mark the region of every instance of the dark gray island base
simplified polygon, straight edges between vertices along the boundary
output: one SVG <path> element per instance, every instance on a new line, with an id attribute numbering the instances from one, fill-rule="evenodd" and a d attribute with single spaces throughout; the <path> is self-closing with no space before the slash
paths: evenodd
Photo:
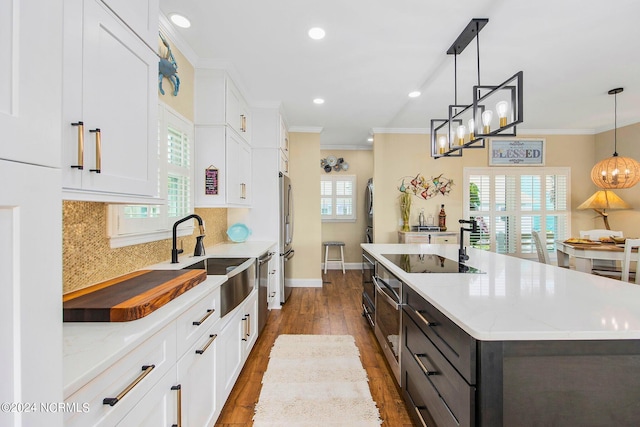
<path id="1" fill-rule="evenodd" d="M 402 325 L 401 372 L 401 385 L 404 397 L 416 425 L 434 427 L 457 426 L 508 427 L 541 426 L 640 426 L 640 340 L 576 340 L 484 341 L 474 339 L 408 286 L 404 286 Z"/>

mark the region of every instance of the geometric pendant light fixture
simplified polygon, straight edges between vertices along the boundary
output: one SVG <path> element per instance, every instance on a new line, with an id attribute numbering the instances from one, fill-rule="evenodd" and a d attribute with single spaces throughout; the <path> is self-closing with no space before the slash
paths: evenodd
<path id="1" fill-rule="evenodd" d="M 640 164 L 634 159 L 627 157 L 619 156 L 617 152 L 617 94 L 622 92 L 624 88 L 614 88 L 607 93 L 614 96 L 614 152 L 612 156 L 597 163 L 592 169 L 591 174 L 591 178 L 595 185 L 604 189 L 623 189 L 632 187 L 640 181 Z"/>

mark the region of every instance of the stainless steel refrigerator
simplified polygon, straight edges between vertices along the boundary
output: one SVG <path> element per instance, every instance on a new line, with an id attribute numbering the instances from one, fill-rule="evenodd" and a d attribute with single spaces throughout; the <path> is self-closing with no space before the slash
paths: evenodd
<path id="1" fill-rule="evenodd" d="M 280 173 L 279 187 L 280 191 L 280 237 L 279 241 L 280 245 L 279 249 L 280 261 L 280 292 L 281 304 L 285 303 L 291 292 L 291 287 L 286 286 L 286 275 L 289 263 L 295 252 L 293 248 L 292 243 L 294 228 L 294 208 L 292 187 L 291 180 L 286 176 Z"/>
<path id="2" fill-rule="evenodd" d="M 365 194 L 365 207 L 367 214 L 367 220 L 365 232 L 366 238 L 366 243 L 373 243 L 373 178 L 370 178 L 367 183 Z"/>

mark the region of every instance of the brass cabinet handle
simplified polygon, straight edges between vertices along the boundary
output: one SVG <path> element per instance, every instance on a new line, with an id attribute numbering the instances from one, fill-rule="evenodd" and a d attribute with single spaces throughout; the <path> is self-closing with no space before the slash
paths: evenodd
<path id="1" fill-rule="evenodd" d="M 208 342 L 204 345 L 204 347 L 195 351 L 196 354 L 204 354 L 204 353 L 208 348 L 215 340 L 217 338 L 217 334 L 210 334 L 209 336 L 210 338 Z"/>
<path id="2" fill-rule="evenodd" d="M 245 132 L 247 131 L 246 122 L 246 116 L 243 114 L 241 114 L 241 132 Z"/>
<path id="3" fill-rule="evenodd" d="M 215 309 L 207 309 L 207 313 L 199 320 L 198 321 L 194 321 L 191 323 L 195 326 L 198 326 L 205 322 L 209 316 L 210 317 L 215 311 Z"/>
<path id="4" fill-rule="evenodd" d="M 95 133 L 96 149 L 96 156 L 95 169 L 90 169 L 90 173 L 91 172 L 101 173 L 101 130 L 98 128 L 88 131 L 91 133 Z"/>
<path id="5" fill-rule="evenodd" d="M 77 164 L 70 167 L 76 169 L 83 170 L 84 164 L 84 125 L 83 121 L 80 121 L 70 124 L 78 128 L 77 145 Z"/>
<path id="6" fill-rule="evenodd" d="M 243 341 L 247 341 L 247 334 L 246 336 L 247 327 L 246 323 L 244 323 L 243 326 L 243 334 L 241 340 Z M 242 319 L 243 322 L 248 322 L 247 321 L 247 315 L 245 315 Z"/>
<path id="7" fill-rule="evenodd" d="M 419 310 L 413 309 L 415 314 L 428 326 L 430 327 L 437 326 L 437 323 L 427 320 Z"/>
<path id="8" fill-rule="evenodd" d="M 249 337 L 251 336 L 251 315 L 249 314 L 247 314 L 247 329 L 246 336 Z"/>
<path id="9" fill-rule="evenodd" d="M 122 391 L 114 398 L 103 398 L 103 404 L 113 406 L 115 405 L 152 371 L 155 367 L 155 365 L 143 365 L 142 368 L 142 373 L 131 383 Z"/>
<path id="10" fill-rule="evenodd" d="M 181 385 L 179 384 L 171 387 L 171 390 L 173 390 L 177 391 L 177 424 L 172 424 L 172 426 L 170 427 L 182 427 L 182 408 L 181 389 Z"/>
<path id="11" fill-rule="evenodd" d="M 436 375 L 438 371 L 429 371 L 423 363 L 420 358 L 421 357 L 426 357 L 426 355 L 424 354 L 413 354 L 413 356 L 415 360 L 418 364 L 423 373 L 428 376 Z"/>
<path id="12" fill-rule="evenodd" d="M 418 406 L 414 406 L 414 408 L 419 419 L 423 427 L 428 427 L 420 411 L 421 408 L 417 407 Z M 424 408 L 422 408 L 422 409 L 426 409 Z"/>

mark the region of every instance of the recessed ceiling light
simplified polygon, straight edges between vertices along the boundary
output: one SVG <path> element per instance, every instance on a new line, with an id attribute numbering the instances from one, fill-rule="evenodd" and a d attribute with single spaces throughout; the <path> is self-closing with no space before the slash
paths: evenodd
<path id="1" fill-rule="evenodd" d="M 317 27 L 313 27 L 315 28 L 311 28 L 308 32 L 309 37 L 315 40 L 319 40 L 324 38 L 325 36 L 325 30 L 321 28 Z"/>
<path id="2" fill-rule="evenodd" d="M 192 25 L 189 19 L 182 15 L 173 13 L 175 14 L 170 14 L 170 19 L 173 23 L 179 27 L 184 28 L 188 28 Z"/>
<path id="3" fill-rule="evenodd" d="M 325 101 L 324 99 L 320 98 L 316 98 L 313 100 L 313 104 L 314 103 L 319 105 L 324 103 Z"/>
<path id="4" fill-rule="evenodd" d="M 420 96 L 421 94 L 421 92 L 419 91 L 413 91 L 408 94 L 408 96 L 411 98 L 415 98 Z"/>

